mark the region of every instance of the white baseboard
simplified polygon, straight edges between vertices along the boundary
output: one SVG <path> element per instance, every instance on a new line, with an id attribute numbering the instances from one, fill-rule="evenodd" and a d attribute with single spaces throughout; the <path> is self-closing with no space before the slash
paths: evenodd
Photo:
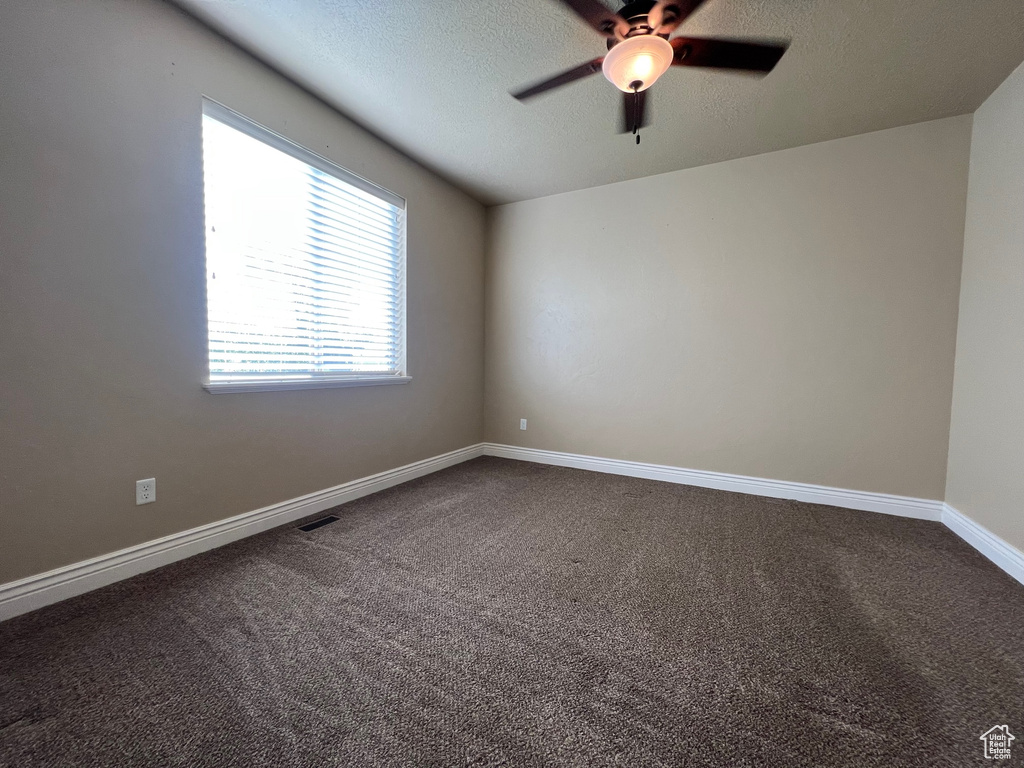
<path id="1" fill-rule="evenodd" d="M 1020 583 L 1024 585 L 1024 553 L 1014 547 L 948 504 L 943 504 L 942 522 L 959 536 Z"/>
<path id="2" fill-rule="evenodd" d="M 630 461 L 610 459 L 490 443 L 483 443 L 483 454 L 492 456 L 643 478 L 770 497 L 788 499 L 941 522 L 1016 580 L 1024 584 L 1024 554 L 962 513 L 942 501 L 844 489 Z"/>
<path id="3" fill-rule="evenodd" d="M 286 501 L 223 520 L 12 582 L 0 585 L 0 621 L 78 595 L 319 512 L 370 494 L 440 470 L 482 455 L 482 445 L 477 444 Z"/>
<path id="4" fill-rule="evenodd" d="M 484 455 L 758 495 L 943 522 L 1002 569 L 1024 584 L 1024 554 L 952 507 L 940 501 L 844 489 L 659 465 L 488 443 L 474 445 L 226 519 L 13 582 L 0 585 L 0 621 L 81 594 L 322 511 L 396 485 Z"/>
<path id="5" fill-rule="evenodd" d="M 791 499 L 852 509 L 938 521 L 942 518 L 943 501 L 845 489 L 662 465 L 573 454 L 490 443 L 485 443 L 482 450 L 485 455 L 629 476 L 776 498 Z"/>

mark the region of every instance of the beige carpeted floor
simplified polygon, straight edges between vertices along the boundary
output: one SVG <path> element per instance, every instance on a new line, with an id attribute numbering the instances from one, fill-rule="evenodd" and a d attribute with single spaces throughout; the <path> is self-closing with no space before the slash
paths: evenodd
<path id="1" fill-rule="evenodd" d="M 0 625 L 0 766 L 724 766 L 985 766 L 979 735 L 995 724 L 1008 724 L 1024 761 L 1024 589 L 939 524 L 485 457 L 341 507 L 339 521 L 311 532 L 281 528 Z"/>

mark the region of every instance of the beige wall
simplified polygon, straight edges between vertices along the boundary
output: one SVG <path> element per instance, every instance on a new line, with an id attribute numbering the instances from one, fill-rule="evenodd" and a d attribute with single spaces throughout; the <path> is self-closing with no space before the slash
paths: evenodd
<path id="1" fill-rule="evenodd" d="M 482 313 L 484 212 L 480 205 L 381 143 L 175 10 L 155 0 L 6 0 L 0 7 L 0 583 L 199 525 L 477 442 L 482 436 Z M 204 93 L 408 199 L 409 367 L 414 381 L 402 386 L 230 395 L 205 394 L 205 318 L 200 133 L 201 97 Z M 134 506 L 134 480 L 156 476 L 159 501 L 143 508 Z"/>
<path id="2" fill-rule="evenodd" d="M 971 122 L 963 116 L 499 207 L 491 210 L 487 285 L 486 438 L 501 443 L 873 491 L 941 499 L 944 489 Z M 518 430 L 519 418 L 528 417 L 528 431 Z M 657 146 L 642 145 L 637 152 L 657 152 Z"/>
<path id="3" fill-rule="evenodd" d="M 883 492 L 943 498 L 1018 547 L 1024 547 L 1024 271 L 1024 70 L 1019 70 L 978 110 L 972 144 L 970 116 L 943 120 L 490 209 L 486 321 L 487 367 L 484 381 L 484 213 L 481 206 L 159 0 L 13 0 L 0 10 L 0 584 L 487 439 L 504 443 Z M 206 393 L 200 127 L 201 96 L 211 97 L 406 197 L 409 202 L 409 362 L 414 381 L 405 386 L 213 396 Z M 158 503 L 136 508 L 133 481 L 153 475 L 158 479 Z M 952 434 L 949 426 L 962 252 L 963 271 Z"/>
<path id="4" fill-rule="evenodd" d="M 970 161 L 970 171 L 946 499 L 953 506 L 1016 547 L 1024 550 L 1024 69 L 1023 65 L 975 112 Z"/>

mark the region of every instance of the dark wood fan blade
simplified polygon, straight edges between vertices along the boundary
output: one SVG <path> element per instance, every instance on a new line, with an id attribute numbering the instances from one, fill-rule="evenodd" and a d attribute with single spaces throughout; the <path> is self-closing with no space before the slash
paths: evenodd
<path id="1" fill-rule="evenodd" d="M 552 89 L 575 81 L 593 74 L 601 70 L 603 56 L 554 76 L 520 91 L 512 93 L 513 97 L 520 100 L 526 99 Z"/>
<path id="2" fill-rule="evenodd" d="M 687 18 L 692 15 L 706 0 L 661 0 L 651 11 L 649 15 L 649 24 L 655 29 L 657 34 L 666 35 L 673 31 Z"/>
<path id="3" fill-rule="evenodd" d="M 648 90 L 635 93 L 622 92 L 623 97 L 620 124 L 620 133 L 633 133 L 648 124 L 647 113 Z"/>
<path id="4" fill-rule="evenodd" d="M 670 41 L 676 53 L 672 65 L 740 70 L 757 73 L 768 73 L 774 68 L 788 48 L 788 43 L 760 43 L 737 40 L 683 37 L 677 37 Z"/>
<path id="5" fill-rule="evenodd" d="M 598 0 L 559 0 L 571 9 L 600 34 L 606 37 L 614 37 L 617 28 L 624 35 L 629 30 L 628 23 Z"/>

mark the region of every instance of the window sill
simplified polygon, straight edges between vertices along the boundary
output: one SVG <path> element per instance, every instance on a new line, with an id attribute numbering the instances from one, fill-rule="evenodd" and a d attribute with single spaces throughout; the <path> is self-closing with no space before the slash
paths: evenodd
<path id="1" fill-rule="evenodd" d="M 202 385 L 207 392 L 214 394 L 229 394 L 291 390 L 297 390 L 404 384 L 412 380 L 412 376 L 379 375 L 371 376 L 353 376 L 343 377 L 293 380 L 223 381 L 207 382 Z"/>

